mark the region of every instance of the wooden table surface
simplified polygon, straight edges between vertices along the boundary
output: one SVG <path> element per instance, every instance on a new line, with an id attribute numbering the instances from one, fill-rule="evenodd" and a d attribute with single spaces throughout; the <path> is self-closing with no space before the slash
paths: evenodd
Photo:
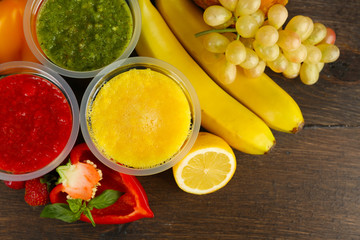
<path id="1" fill-rule="evenodd" d="M 333 239 L 360 239 L 360 69 L 360 47 L 359 0 L 289 0 L 288 8 L 289 16 L 306 15 L 334 29 L 337 34 L 336 44 L 341 50 L 340 59 L 335 63 L 326 65 L 317 84 L 310 86 L 303 85 L 298 79 L 287 80 L 269 71 L 268 74 L 296 100 L 302 110 L 306 123 L 304 129 L 295 135 L 273 131 L 278 143 L 270 154 L 263 156 L 254 156 L 235 151 L 238 164 L 237 170 L 233 178 L 226 187 L 212 194 L 201 196 L 191 195 L 181 191 L 177 186 L 170 170 L 153 176 L 139 177 L 148 195 L 150 205 L 155 215 L 154 219 L 144 219 L 125 225 L 99 225 L 94 228 L 89 224 L 81 222 L 69 224 L 57 220 L 40 218 L 41 207 L 30 207 L 23 200 L 24 191 L 8 189 L 4 184 L 0 184 L 0 239 L 150 239 Z M 88 81 L 67 79 L 80 100 Z M 79 141 L 83 141 L 80 134 Z"/>

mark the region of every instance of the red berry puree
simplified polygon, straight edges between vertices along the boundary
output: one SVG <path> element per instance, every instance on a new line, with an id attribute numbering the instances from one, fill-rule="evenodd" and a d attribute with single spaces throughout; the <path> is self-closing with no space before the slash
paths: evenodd
<path id="1" fill-rule="evenodd" d="M 70 136 L 72 128 L 72 115 L 69 103 L 59 88 L 44 78 L 35 75 L 25 74 L 14 74 L 0 79 L 0 170 L 17 174 L 35 171 L 45 166 L 58 156 L 64 148 Z"/>

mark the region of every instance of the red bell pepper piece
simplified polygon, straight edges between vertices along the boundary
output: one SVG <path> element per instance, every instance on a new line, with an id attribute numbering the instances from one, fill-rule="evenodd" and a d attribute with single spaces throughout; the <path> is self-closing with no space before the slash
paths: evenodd
<path id="1" fill-rule="evenodd" d="M 139 181 L 133 176 L 119 173 L 103 165 L 91 152 L 86 144 L 82 143 L 74 147 L 70 154 L 70 160 L 73 165 L 80 161 L 89 160 L 96 164 L 98 169 L 102 171 L 103 178 L 100 182 L 101 184 L 98 188 L 96 195 L 100 195 L 105 189 L 112 189 L 124 193 L 115 204 L 103 209 L 93 209 L 91 213 L 95 223 L 98 224 L 121 224 L 131 222 L 143 218 L 152 218 L 154 215 L 149 206 L 147 197 L 145 192 Z M 63 190 L 62 184 L 58 184 L 50 193 L 50 199 L 51 203 L 66 203 L 66 194 Z M 82 213 L 80 220 L 87 222 L 92 222 Z"/>

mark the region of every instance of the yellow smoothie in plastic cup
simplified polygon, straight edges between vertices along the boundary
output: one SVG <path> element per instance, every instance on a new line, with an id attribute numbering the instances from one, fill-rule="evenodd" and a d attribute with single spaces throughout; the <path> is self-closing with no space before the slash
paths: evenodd
<path id="1" fill-rule="evenodd" d="M 90 135 L 97 148 L 108 158 L 122 165 L 133 168 L 150 168 L 161 164 L 167 161 L 179 151 L 188 137 L 191 126 L 191 111 L 188 99 L 183 90 L 174 80 L 162 73 L 148 69 L 132 69 L 128 71 L 123 72 L 113 77 L 102 86 L 92 104 L 91 110 L 89 114 L 90 120 Z"/>

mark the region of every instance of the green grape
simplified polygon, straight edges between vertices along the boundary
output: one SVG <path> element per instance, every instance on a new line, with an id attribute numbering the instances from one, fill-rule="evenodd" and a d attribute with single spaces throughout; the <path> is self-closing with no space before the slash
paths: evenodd
<path id="1" fill-rule="evenodd" d="M 280 53 L 278 57 L 273 61 L 271 61 L 267 62 L 267 64 L 273 72 L 280 73 L 284 72 L 287 67 L 288 63 L 288 61 L 286 57 L 281 53 Z"/>
<path id="2" fill-rule="evenodd" d="M 319 72 L 318 68 L 316 64 L 313 64 L 303 63 L 300 68 L 300 78 L 303 83 L 307 85 L 312 85 L 316 83 L 318 81 L 319 77 Z"/>
<path id="3" fill-rule="evenodd" d="M 259 8 L 261 4 L 261 0 L 238 0 L 238 2 L 235 11 L 235 15 L 238 16 L 242 16 L 249 15 L 256 12 Z"/>
<path id="4" fill-rule="evenodd" d="M 253 38 L 246 38 L 240 37 L 239 40 L 243 43 L 245 47 L 252 49 L 253 49 L 253 43 L 255 39 Z"/>
<path id="5" fill-rule="evenodd" d="M 222 84 L 230 84 L 235 80 L 237 73 L 237 69 L 236 65 L 232 64 L 225 59 L 225 60 L 221 62 L 221 67 L 218 72 L 218 76 Z"/>
<path id="6" fill-rule="evenodd" d="M 307 58 L 303 61 L 307 63 L 314 64 L 320 62 L 321 58 L 322 58 L 322 54 L 319 48 L 315 46 L 306 44 L 304 44 L 307 50 Z"/>
<path id="7" fill-rule="evenodd" d="M 314 23 L 314 27 L 312 32 L 308 38 L 304 41 L 304 44 L 315 45 L 321 42 L 325 37 L 327 33 L 327 29 L 326 28 L 323 24 L 319 23 Z"/>
<path id="8" fill-rule="evenodd" d="M 203 14 L 203 18 L 206 24 L 213 27 L 223 24 L 229 21 L 232 17 L 232 12 L 222 6 L 218 5 L 213 5 L 207 8 L 206 8 Z"/>
<path id="9" fill-rule="evenodd" d="M 228 62 L 235 65 L 239 65 L 240 64 L 245 60 L 246 56 L 246 49 L 243 43 L 239 40 L 236 40 L 229 43 L 226 49 L 225 55 Z"/>
<path id="10" fill-rule="evenodd" d="M 249 69 L 243 69 L 244 74 L 248 77 L 251 78 L 256 78 L 260 76 L 263 74 L 266 66 L 266 63 L 264 61 L 260 60 L 256 66 L 256 67 Z"/>
<path id="11" fill-rule="evenodd" d="M 303 36 L 302 41 L 304 41 L 310 36 L 313 31 L 314 27 L 314 24 L 311 18 L 307 17 L 305 17 L 308 21 L 309 22 L 309 26 L 307 31 L 306 32 Z"/>
<path id="12" fill-rule="evenodd" d="M 237 21 L 235 26 L 237 31 L 239 35 L 245 38 L 253 38 L 255 35 L 259 27 L 255 18 L 249 15 L 245 15 L 247 16 L 243 16 L 239 17 Z"/>
<path id="13" fill-rule="evenodd" d="M 267 26 L 262 26 L 256 33 L 255 38 L 262 46 L 267 47 L 272 46 L 277 43 L 279 36 L 278 32 L 276 28 L 270 25 L 265 25 Z"/>
<path id="14" fill-rule="evenodd" d="M 290 62 L 294 62 L 299 63 L 304 62 L 307 56 L 307 50 L 306 48 L 302 43 L 299 48 L 293 51 L 283 51 L 283 52 L 285 56 Z"/>
<path id="15" fill-rule="evenodd" d="M 258 24 L 258 26 L 262 26 L 264 22 L 265 18 L 265 16 L 264 12 L 260 9 L 257 10 L 257 11 L 250 15 L 253 17 L 254 17 Z"/>
<path id="16" fill-rule="evenodd" d="M 280 30 L 278 31 L 279 35 L 279 38 L 277 44 L 285 51 L 293 51 L 299 48 L 301 44 L 301 39 L 299 35 L 293 31 L 289 30 Z"/>
<path id="17" fill-rule="evenodd" d="M 320 72 L 321 72 L 325 64 L 326 63 L 320 62 L 319 62 L 316 64 L 318 68 L 319 73 Z"/>
<path id="18" fill-rule="evenodd" d="M 274 4 L 276 5 L 271 6 L 267 14 L 269 22 L 269 24 L 273 26 L 277 29 L 279 29 L 285 22 L 288 17 L 288 12 L 285 6 L 281 4 Z"/>
<path id="19" fill-rule="evenodd" d="M 219 0 L 220 4 L 227 9 L 232 12 L 234 12 L 236 8 L 238 0 Z"/>
<path id="20" fill-rule="evenodd" d="M 308 17 L 302 16 L 303 15 L 298 15 L 294 17 L 288 22 L 288 23 L 285 28 L 285 30 L 290 30 L 296 32 L 300 37 L 302 42 L 303 41 L 311 34 L 313 28 L 313 24 L 312 20 Z"/>
<path id="21" fill-rule="evenodd" d="M 265 61 L 273 61 L 279 56 L 280 52 L 279 46 L 276 44 L 272 46 L 265 47 L 260 44 L 256 39 L 253 43 L 253 46 L 255 51 L 260 58 Z"/>
<path id="22" fill-rule="evenodd" d="M 336 61 L 339 57 L 340 56 L 340 52 L 339 48 L 335 45 L 331 44 L 323 43 L 316 46 L 317 47 L 319 48 L 322 54 L 321 62 L 328 63 Z"/>
<path id="23" fill-rule="evenodd" d="M 204 35 L 203 40 L 203 42 L 205 49 L 213 53 L 224 53 L 226 50 L 227 45 L 230 43 L 229 39 L 222 35 L 222 34 L 215 32 L 214 32 Z"/>
<path id="24" fill-rule="evenodd" d="M 299 74 L 300 71 L 301 63 L 298 63 L 288 62 L 287 68 L 284 70 L 282 74 L 287 78 L 290 79 L 296 78 Z"/>
<path id="25" fill-rule="evenodd" d="M 259 57 L 258 56 L 255 52 L 255 51 L 251 49 L 246 47 L 246 56 L 245 60 L 239 65 L 243 68 L 248 69 L 255 68 L 253 67 L 257 66 L 257 65 L 259 61 Z"/>

